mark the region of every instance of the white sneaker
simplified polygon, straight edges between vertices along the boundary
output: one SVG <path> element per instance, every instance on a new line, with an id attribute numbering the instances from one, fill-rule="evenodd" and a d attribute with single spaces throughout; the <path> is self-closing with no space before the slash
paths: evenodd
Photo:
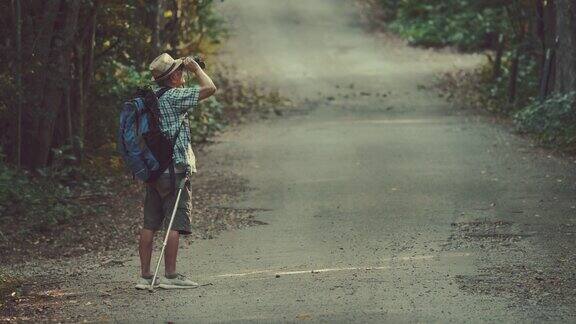
<path id="1" fill-rule="evenodd" d="M 199 284 L 188 279 L 184 276 L 180 274 L 176 274 L 176 277 L 171 279 L 164 277 L 161 278 L 159 285 L 160 288 L 167 289 L 188 289 L 195 288 L 199 287 Z"/>
<path id="2" fill-rule="evenodd" d="M 152 282 L 152 278 L 148 279 L 140 277 L 137 282 L 135 288 L 141 290 L 149 289 Z M 159 286 L 159 282 L 160 278 L 158 277 L 155 282 L 154 286 L 155 288 Z"/>

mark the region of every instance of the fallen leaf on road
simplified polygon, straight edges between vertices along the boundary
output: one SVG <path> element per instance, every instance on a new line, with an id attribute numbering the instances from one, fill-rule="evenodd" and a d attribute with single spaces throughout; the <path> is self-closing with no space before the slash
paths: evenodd
<path id="1" fill-rule="evenodd" d="M 308 320 L 312 319 L 312 316 L 308 314 L 300 314 L 296 316 L 296 319 L 301 320 Z"/>
<path id="2" fill-rule="evenodd" d="M 116 265 L 123 265 L 124 263 L 124 261 L 120 260 L 110 259 L 101 263 L 101 266 Z"/>

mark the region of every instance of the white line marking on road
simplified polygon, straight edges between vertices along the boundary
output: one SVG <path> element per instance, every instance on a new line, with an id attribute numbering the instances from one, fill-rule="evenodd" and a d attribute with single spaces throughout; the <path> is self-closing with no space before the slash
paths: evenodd
<path id="1" fill-rule="evenodd" d="M 291 275 L 311 273 L 319 273 L 343 271 L 364 271 L 385 270 L 391 268 L 388 266 L 365 266 L 363 267 L 352 267 L 330 268 L 299 270 L 275 270 L 269 269 L 259 270 L 255 270 L 237 273 L 227 273 L 214 276 L 212 278 L 240 277 L 265 274 L 266 275 Z M 443 257 L 466 257 L 471 255 L 471 253 L 449 253 L 451 254 L 437 255 L 405 256 L 401 257 L 387 258 L 379 260 L 382 262 L 407 261 L 411 261 L 428 260 Z"/>
<path id="2" fill-rule="evenodd" d="M 351 178 L 346 178 L 341 177 L 337 178 L 333 178 L 315 179 L 310 179 L 292 182 L 294 184 L 300 184 L 319 183 L 324 182 L 343 181 L 349 181 L 350 179 Z"/>
<path id="3" fill-rule="evenodd" d="M 445 121 L 444 120 L 432 119 L 381 119 L 379 120 L 357 120 L 353 121 L 353 123 L 360 124 L 417 124 L 438 123 L 445 123 Z"/>
<path id="4" fill-rule="evenodd" d="M 252 275 L 259 274 L 264 274 L 271 273 L 274 271 L 272 270 L 256 270 L 247 272 L 239 273 L 230 273 L 213 276 L 216 277 L 236 277 Z"/>
<path id="5" fill-rule="evenodd" d="M 389 268 L 385 266 L 378 266 L 376 267 L 355 267 L 333 268 L 316 269 L 308 270 L 298 270 L 288 271 L 266 270 L 259 270 L 240 273 L 230 273 L 218 275 L 213 277 L 238 277 L 254 275 L 259 274 L 286 275 L 290 275 L 310 273 L 319 273 L 340 271 L 363 270 L 383 270 Z"/>
<path id="6" fill-rule="evenodd" d="M 332 121 L 324 122 L 324 124 L 383 124 L 444 124 L 448 122 L 443 119 L 376 119 L 374 120 L 350 120 Z"/>

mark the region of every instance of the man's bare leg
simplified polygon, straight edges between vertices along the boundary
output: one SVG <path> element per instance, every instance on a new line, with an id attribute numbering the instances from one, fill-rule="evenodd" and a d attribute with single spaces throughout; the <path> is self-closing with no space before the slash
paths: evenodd
<path id="1" fill-rule="evenodd" d="M 152 252 L 154 235 L 154 231 L 146 229 L 142 229 L 140 233 L 139 247 L 139 251 L 141 267 L 141 277 L 146 278 L 153 276 L 150 272 L 150 265 Z"/>
<path id="2" fill-rule="evenodd" d="M 172 275 L 176 273 L 176 264 L 177 254 L 179 246 L 179 232 L 175 230 L 171 230 L 169 234 L 168 239 L 167 245 L 165 251 L 165 275 L 168 276 Z"/>

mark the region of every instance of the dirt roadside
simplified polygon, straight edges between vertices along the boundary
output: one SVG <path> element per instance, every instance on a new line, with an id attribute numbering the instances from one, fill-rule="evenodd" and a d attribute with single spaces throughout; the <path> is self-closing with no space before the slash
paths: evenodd
<path id="1" fill-rule="evenodd" d="M 59 283 L 65 278 L 73 278 L 99 269 L 122 264 L 126 258 L 137 255 L 137 238 L 141 222 L 142 204 L 144 193 L 141 184 L 129 181 L 129 187 L 105 198 L 100 203 L 109 205 L 104 214 L 89 215 L 90 219 L 78 219 L 79 226 L 73 230 L 78 232 L 77 244 L 66 246 L 47 246 L 43 248 L 39 243 L 36 249 L 19 255 L 8 254 L 13 264 L 3 264 L 2 271 L 16 278 L 12 291 L 6 291 L 7 296 L 0 314 L 0 321 L 9 320 L 58 320 L 57 313 L 59 300 L 71 297 L 58 295 Z M 236 174 L 222 171 L 221 166 L 229 161 L 209 159 L 206 154 L 207 145 L 203 145 L 196 153 L 202 171 L 193 176 L 192 184 L 193 192 L 193 234 L 185 238 L 181 244 L 185 246 L 191 245 L 195 240 L 212 239 L 223 231 L 234 230 L 250 226 L 266 224 L 255 219 L 253 210 L 229 207 L 245 192 L 250 190 L 245 179 Z M 157 235 L 155 247 L 161 246 L 161 238 Z"/>

